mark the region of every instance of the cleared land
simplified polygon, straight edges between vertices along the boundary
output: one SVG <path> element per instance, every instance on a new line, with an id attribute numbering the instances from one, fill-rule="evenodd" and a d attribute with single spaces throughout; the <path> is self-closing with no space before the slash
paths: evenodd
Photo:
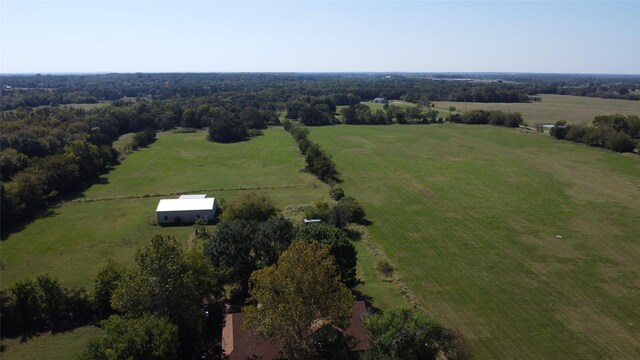
<path id="1" fill-rule="evenodd" d="M 540 102 L 524 103 L 484 103 L 435 101 L 435 108 L 443 114 L 447 114 L 449 106 L 454 106 L 457 110 L 462 112 L 476 109 L 520 112 L 527 123 L 531 126 L 544 123 L 551 124 L 561 120 L 566 120 L 568 124 L 577 123 L 591 124 L 595 116 L 619 113 L 627 115 L 640 115 L 640 101 L 635 101 L 612 99 L 605 99 L 564 95 L 542 94 Z"/>
<path id="2" fill-rule="evenodd" d="M 457 328 L 471 340 L 476 358 L 541 359 L 546 358 L 638 358 L 640 354 L 640 267 L 640 158 L 498 127 L 445 124 L 426 126 L 336 126 L 311 129 L 310 139 L 318 142 L 332 154 L 344 181 L 341 186 L 363 204 L 372 223 L 369 229 L 374 241 L 397 267 L 402 280 L 417 297 L 420 305 L 447 325 Z M 374 285 L 367 290 L 375 298 L 379 295 Z"/>
<path id="3" fill-rule="evenodd" d="M 304 166 L 304 161 L 291 137 L 281 127 L 266 130 L 264 135 L 245 142 L 233 144 L 218 144 L 207 141 L 205 132 L 182 134 L 166 133 L 160 134 L 157 142 L 130 155 L 118 166 L 85 192 L 82 197 L 52 210 L 50 216 L 38 219 L 19 232 L 12 234 L 2 242 L 2 288 L 7 287 L 20 279 L 47 272 L 59 278 L 63 285 L 92 287 L 94 276 L 110 257 L 120 263 L 130 263 L 136 250 L 146 243 L 157 233 L 169 234 L 191 245 L 192 227 L 160 227 L 149 223 L 154 216 L 158 199 L 165 196 L 178 197 L 172 194 L 201 192 L 224 199 L 231 199 L 248 188 L 272 197 L 278 206 L 308 205 L 328 197 L 328 188 L 309 174 L 300 171 Z"/>

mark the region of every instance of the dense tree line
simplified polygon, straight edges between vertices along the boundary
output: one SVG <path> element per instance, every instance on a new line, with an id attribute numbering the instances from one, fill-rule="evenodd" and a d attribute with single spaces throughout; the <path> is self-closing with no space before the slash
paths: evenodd
<path id="1" fill-rule="evenodd" d="M 2 337 L 31 334 L 46 331 L 61 331 L 87 324 L 94 319 L 94 307 L 92 301 L 84 288 L 66 288 L 61 286 L 58 280 L 46 274 L 38 276 L 35 280 L 27 279 L 19 281 L 8 288 L 0 291 L 0 305 Z"/>
<path id="2" fill-rule="evenodd" d="M 307 163 L 306 170 L 318 177 L 321 181 L 329 183 L 337 180 L 338 173 L 335 164 L 327 153 L 323 151 L 317 143 L 311 142 L 308 138 L 308 131 L 303 127 L 294 124 L 290 122 L 285 122 L 284 127 L 293 137 L 298 145 L 301 152 L 305 157 L 306 165 Z"/>
<path id="3" fill-rule="evenodd" d="M 427 124 L 431 123 L 442 122 L 443 120 L 439 115 L 438 111 L 433 109 L 430 102 L 418 103 L 413 106 L 405 107 L 401 107 L 394 105 L 385 105 L 383 110 L 379 110 L 372 111 L 370 107 L 365 104 L 360 103 L 346 107 L 341 110 L 342 120 L 345 124 L 356 125 L 362 124 L 373 125 L 386 125 L 395 123 L 400 124 Z"/>
<path id="4" fill-rule="evenodd" d="M 617 152 L 632 152 L 637 146 L 637 140 L 640 136 L 640 117 L 633 115 L 627 115 L 616 114 L 612 115 L 595 116 L 591 126 L 580 124 L 567 125 L 565 121 L 558 121 L 551 130 L 551 135 L 558 139 L 564 139 L 589 145 L 601 147 Z"/>
<path id="5" fill-rule="evenodd" d="M 523 125 L 524 122 L 521 114 L 517 112 L 512 113 L 508 113 L 498 110 L 487 111 L 483 110 L 474 110 L 459 114 L 452 114 L 449 118 L 449 120 L 456 123 L 473 124 L 485 124 L 497 126 L 516 127 Z"/>

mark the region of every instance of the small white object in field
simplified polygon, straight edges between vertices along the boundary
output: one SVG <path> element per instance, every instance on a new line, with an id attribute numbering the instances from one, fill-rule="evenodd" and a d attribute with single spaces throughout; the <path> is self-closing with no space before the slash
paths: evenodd
<path id="1" fill-rule="evenodd" d="M 561 239 L 563 238 L 562 235 L 555 235 L 556 238 Z"/>

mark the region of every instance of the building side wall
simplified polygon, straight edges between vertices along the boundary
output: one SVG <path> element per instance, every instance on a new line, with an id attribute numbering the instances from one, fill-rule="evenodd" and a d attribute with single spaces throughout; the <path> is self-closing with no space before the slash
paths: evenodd
<path id="1" fill-rule="evenodd" d="M 191 224 L 195 222 L 197 218 L 202 218 L 206 222 L 210 222 L 214 220 L 216 209 L 215 205 L 213 210 L 200 210 L 178 211 L 161 211 L 157 212 L 157 223 L 160 225 L 187 224 Z M 176 221 L 179 219 L 181 221 Z"/>

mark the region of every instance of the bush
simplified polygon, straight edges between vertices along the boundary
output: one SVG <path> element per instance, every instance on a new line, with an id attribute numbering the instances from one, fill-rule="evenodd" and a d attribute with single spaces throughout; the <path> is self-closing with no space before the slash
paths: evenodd
<path id="1" fill-rule="evenodd" d="M 253 192 L 249 192 L 242 195 L 239 199 L 234 202 L 230 203 L 226 206 L 220 220 L 226 221 L 234 219 L 237 220 L 241 220 L 263 222 L 276 215 L 278 210 L 271 199 Z"/>
<path id="2" fill-rule="evenodd" d="M 392 276 L 395 269 L 391 263 L 390 263 L 386 260 L 381 260 L 376 263 L 376 270 L 383 274 L 384 276 L 388 277 Z"/>
<path id="3" fill-rule="evenodd" d="M 338 187 L 332 187 L 329 192 L 330 197 L 335 200 L 337 201 L 344 197 L 344 192 L 342 188 Z"/>

